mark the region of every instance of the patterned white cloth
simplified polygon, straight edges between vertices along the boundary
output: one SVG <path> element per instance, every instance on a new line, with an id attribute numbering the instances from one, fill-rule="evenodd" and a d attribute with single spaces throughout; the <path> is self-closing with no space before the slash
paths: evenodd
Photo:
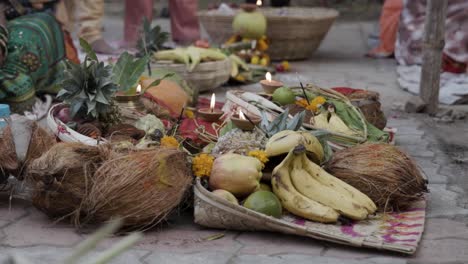
<path id="1" fill-rule="evenodd" d="M 456 74 L 447 72 L 443 72 L 441 75 L 439 95 L 439 102 L 443 104 L 451 104 L 466 103 L 468 99 L 468 74 Z M 417 65 L 413 65 L 411 66 L 398 66 L 397 69 L 398 77 L 398 81 L 401 87 L 406 90 L 410 92 L 415 94 L 419 94 L 420 84 L 421 66 Z"/>

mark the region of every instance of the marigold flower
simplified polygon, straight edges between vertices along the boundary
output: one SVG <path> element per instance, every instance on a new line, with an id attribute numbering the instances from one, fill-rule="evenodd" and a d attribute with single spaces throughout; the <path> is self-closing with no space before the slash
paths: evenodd
<path id="1" fill-rule="evenodd" d="M 195 115 L 194 115 L 193 111 L 189 110 L 185 110 L 184 113 L 186 117 L 190 119 L 194 119 Z"/>
<path id="2" fill-rule="evenodd" d="M 265 151 L 259 150 L 253 150 L 248 152 L 248 156 L 250 156 L 258 159 L 264 165 L 269 161 L 268 157 Z"/>
<path id="3" fill-rule="evenodd" d="M 211 173 L 212 168 L 214 161 L 214 157 L 208 154 L 203 153 L 198 155 L 192 159 L 192 170 L 195 176 L 200 177 L 209 177 Z"/>
<path id="4" fill-rule="evenodd" d="M 324 104 L 326 101 L 326 99 L 325 98 L 321 96 L 317 96 L 309 104 L 306 99 L 300 99 L 296 101 L 296 105 L 298 105 L 302 107 L 315 113 L 316 112 L 318 111 L 319 106 Z"/>
<path id="5" fill-rule="evenodd" d="M 179 147 L 179 143 L 175 137 L 171 136 L 163 136 L 160 142 L 162 147 L 171 148 L 177 148 Z"/>

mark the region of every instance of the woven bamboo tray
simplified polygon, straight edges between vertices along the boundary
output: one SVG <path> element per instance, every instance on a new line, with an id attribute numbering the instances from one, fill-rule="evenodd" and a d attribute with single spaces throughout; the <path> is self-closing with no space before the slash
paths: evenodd
<path id="1" fill-rule="evenodd" d="M 195 197 L 194 204 L 194 218 L 196 223 L 205 227 L 246 231 L 268 231 L 309 237 L 314 239 L 358 247 L 372 248 L 409 254 L 413 254 L 416 250 L 424 230 L 426 204 L 425 200 L 415 202 L 412 207 L 405 212 L 398 213 L 378 214 L 367 220 L 356 222 L 346 226 L 337 224 L 325 224 L 309 221 L 287 214 L 278 219 L 261 214 L 241 206 L 232 204 L 214 195 L 203 187 L 198 178 L 194 190 Z"/>
<path id="2" fill-rule="evenodd" d="M 312 55 L 317 49 L 339 14 L 337 10 L 325 8 L 303 8 L 289 7 L 287 8 L 261 8 L 267 19 L 267 36 L 271 42 L 268 52 L 273 60 L 293 60 L 306 59 Z M 219 44 L 224 43 L 233 33 L 232 26 L 233 16 L 220 14 L 216 9 L 209 11 L 200 11 L 198 14 L 201 23 L 210 36 L 212 41 Z"/>
<path id="3" fill-rule="evenodd" d="M 193 71 L 189 72 L 185 64 L 176 64 L 172 63 L 158 62 L 151 65 L 155 68 L 164 68 L 177 73 L 185 80 L 192 89 L 196 89 L 200 92 L 209 91 L 219 87 L 228 81 L 230 76 L 231 68 L 231 63 L 229 59 L 219 61 L 203 62 L 197 65 Z"/>

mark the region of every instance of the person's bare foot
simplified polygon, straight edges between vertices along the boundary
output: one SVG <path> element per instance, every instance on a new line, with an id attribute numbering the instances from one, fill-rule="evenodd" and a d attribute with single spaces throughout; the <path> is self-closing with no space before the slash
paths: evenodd
<path id="1" fill-rule="evenodd" d="M 99 39 L 91 43 L 91 46 L 96 53 L 105 54 L 118 54 L 118 50 L 109 45 L 104 39 Z"/>

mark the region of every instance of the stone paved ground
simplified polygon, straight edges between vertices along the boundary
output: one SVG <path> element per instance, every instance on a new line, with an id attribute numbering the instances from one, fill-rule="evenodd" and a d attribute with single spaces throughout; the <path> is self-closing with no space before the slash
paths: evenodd
<path id="1" fill-rule="evenodd" d="M 191 212 L 184 212 L 179 217 L 175 217 L 165 225 L 146 233 L 144 239 L 136 246 L 118 258 L 112 263 L 266 263 L 270 264 L 287 262 L 320 264 L 325 263 L 416 263 L 420 264 L 435 263 L 468 263 L 468 179 L 465 166 L 462 162 L 465 154 L 467 127 L 464 123 L 451 125 L 434 124 L 429 118 L 419 115 L 406 115 L 392 110 L 393 105 L 403 101 L 408 95 L 397 87 L 395 79 L 394 62 L 390 60 L 384 61 L 370 60 L 362 57 L 367 48 L 365 38 L 372 28 L 371 23 L 356 23 L 346 24 L 340 23 L 335 25 L 320 49 L 308 62 L 293 63 L 294 69 L 298 71 L 304 82 L 313 82 L 324 87 L 337 86 L 347 86 L 373 89 L 381 92 L 384 108 L 389 118 L 389 126 L 398 128 L 397 144 L 410 153 L 424 170 L 430 182 L 429 205 L 425 233 L 419 248 L 415 255 L 410 257 L 386 252 L 342 246 L 306 238 L 271 233 L 253 232 L 235 232 L 203 228 L 192 223 Z M 87 237 L 88 235 L 79 233 L 66 224 L 61 223 L 55 224 L 28 203 L 20 200 L 13 200 L 10 209 L 7 198 L 4 194 L 0 199 L 0 263 L 10 254 L 19 254 L 39 263 L 58 263 L 70 252 L 72 247 Z M 95 253 L 102 250 L 119 238 L 111 238 L 100 244 Z M 290 74 L 277 77 L 288 83 L 295 83 L 294 75 Z M 221 233 L 225 235 L 221 239 L 210 241 L 205 240 L 209 236 Z M 118 22 L 107 19 L 107 26 L 117 28 Z M 245 89 L 256 90 L 258 86 L 250 86 Z M 221 93 L 228 88 L 221 88 Z"/>

